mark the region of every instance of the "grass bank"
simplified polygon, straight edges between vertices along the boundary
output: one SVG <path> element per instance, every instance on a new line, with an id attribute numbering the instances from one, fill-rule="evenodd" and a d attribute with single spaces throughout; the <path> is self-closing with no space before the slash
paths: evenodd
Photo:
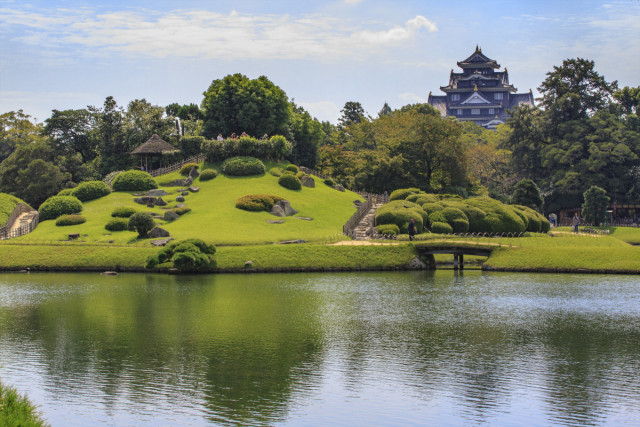
<path id="1" fill-rule="evenodd" d="M 42 418 L 34 405 L 30 402 L 26 396 L 19 394 L 13 387 L 5 386 L 0 380 L 0 426 L 21 426 L 25 427 L 36 426 L 49 426 Z"/>

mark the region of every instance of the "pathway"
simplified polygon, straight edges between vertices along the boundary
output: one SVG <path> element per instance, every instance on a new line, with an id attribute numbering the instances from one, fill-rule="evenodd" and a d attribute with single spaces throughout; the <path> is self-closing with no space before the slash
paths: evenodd
<path id="1" fill-rule="evenodd" d="M 37 211 L 31 211 L 29 212 L 25 212 L 19 215 L 14 222 L 10 229 L 10 236 L 14 235 L 20 227 L 27 225 L 31 222 L 33 218 L 37 213 Z"/>
<path id="2" fill-rule="evenodd" d="M 382 203 L 374 203 L 364 216 L 360 222 L 354 230 L 355 240 L 369 240 L 373 232 L 373 228 L 375 223 L 375 214 L 377 209 L 384 204 Z"/>

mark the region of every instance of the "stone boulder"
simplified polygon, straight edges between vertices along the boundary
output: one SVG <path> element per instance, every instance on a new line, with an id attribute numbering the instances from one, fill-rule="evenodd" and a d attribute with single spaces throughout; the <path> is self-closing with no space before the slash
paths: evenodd
<path id="1" fill-rule="evenodd" d="M 418 257 L 414 257 L 409 264 L 409 269 L 416 270 L 422 270 L 427 268 L 427 265 Z"/>
<path id="2" fill-rule="evenodd" d="M 191 184 L 186 183 L 186 179 L 177 179 L 168 184 L 168 186 L 176 187 L 175 186 L 183 187 Z"/>
<path id="3" fill-rule="evenodd" d="M 276 203 L 276 205 L 281 207 L 285 214 L 285 216 L 290 216 L 295 215 L 298 211 L 291 207 L 290 202 L 286 200 L 281 200 Z"/>
<path id="4" fill-rule="evenodd" d="M 158 227 L 154 227 L 148 234 L 148 237 L 153 238 L 163 238 L 170 237 L 170 233 L 166 230 L 162 228 Z"/>
<path id="5" fill-rule="evenodd" d="M 180 203 L 176 204 L 176 206 L 177 208 L 186 207 L 186 204 L 183 203 Z"/>
<path id="6" fill-rule="evenodd" d="M 140 197 L 134 198 L 134 202 L 145 205 L 150 205 L 148 204 L 154 205 L 156 200 L 156 196 L 144 196 Z"/>
<path id="7" fill-rule="evenodd" d="M 311 176 L 307 175 L 303 175 L 300 180 L 302 185 L 302 186 L 310 188 L 315 188 L 315 181 Z"/>
<path id="8" fill-rule="evenodd" d="M 188 188 L 190 192 L 194 193 L 199 192 L 199 188 L 194 186 L 191 186 Z"/>
<path id="9" fill-rule="evenodd" d="M 145 193 L 146 196 L 151 196 L 156 197 L 165 196 L 169 195 L 169 193 L 162 189 L 152 189 L 154 190 L 150 190 Z"/>
<path id="10" fill-rule="evenodd" d="M 175 202 L 184 202 L 185 200 L 186 199 L 182 196 L 177 196 L 175 200 L 177 201 Z"/>
<path id="11" fill-rule="evenodd" d="M 165 221 L 172 222 L 178 219 L 179 217 L 180 216 L 176 213 L 172 211 L 166 211 L 164 214 L 163 218 Z"/>
<path id="12" fill-rule="evenodd" d="M 161 198 L 163 197 L 158 197 L 155 201 L 154 205 L 155 204 L 157 206 L 165 206 L 168 204 Z"/>
<path id="13" fill-rule="evenodd" d="M 189 195 L 189 192 L 185 190 L 181 192 L 181 196 L 185 196 Z"/>
<path id="14" fill-rule="evenodd" d="M 191 177 L 187 177 L 184 181 L 186 186 L 190 186 L 193 182 L 193 179 Z"/>
<path id="15" fill-rule="evenodd" d="M 339 191 L 344 192 L 345 190 L 345 189 L 342 185 L 338 184 L 337 184 L 333 186 L 334 189 Z"/>
<path id="16" fill-rule="evenodd" d="M 174 239 L 170 237 L 170 238 L 161 239 L 157 240 L 154 240 L 150 242 L 152 246 L 160 247 L 162 246 L 166 246 L 166 244 L 170 241 Z"/>
<path id="17" fill-rule="evenodd" d="M 200 174 L 200 173 L 196 168 L 192 168 L 189 174 L 189 178 L 193 179 L 192 180 L 192 181 L 197 178 Z"/>
<path id="18" fill-rule="evenodd" d="M 282 207 L 276 204 L 276 205 L 273 206 L 270 212 L 270 214 L 275 215 L 273 216 L 285 217 L 286 215 Z"/>
<path id="19" fill-rule="evenodd" d="M 306 174 L 310 174 L 311 172 L 312 171 L 308 168 L 304 166 L 299 166 L 299 170 Z"/>

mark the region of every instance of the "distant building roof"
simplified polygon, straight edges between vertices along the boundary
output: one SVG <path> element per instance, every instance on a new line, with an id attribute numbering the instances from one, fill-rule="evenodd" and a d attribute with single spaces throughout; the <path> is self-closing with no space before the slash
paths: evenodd
<path id="1" fill-rule="evenodd" d="M 153 134 L 151 138 L 142 144 L 131 152 L 132 155 L 156 155 L 179 150 L 177 148 L 160 138 L 157 134 Z"/>

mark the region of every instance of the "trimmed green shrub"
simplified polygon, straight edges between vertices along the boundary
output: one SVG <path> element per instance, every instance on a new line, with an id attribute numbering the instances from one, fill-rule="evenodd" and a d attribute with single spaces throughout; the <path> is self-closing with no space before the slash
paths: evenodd
<path id="1" fill-rule="evenodd" d="M 119 217 L 118 218 L 114 218 L 108 221 L 106 225 L 105 224 L 105 229 L 109 231 L 123 231 L 128 230 L 128 222 L 129 222 L 127 218 L 123 218 Z"/>
<path id="2" fill-rule="evenodd" d="M 388 235 L 397 235 L 401 232 L 400 231 L 399 227 L 395 224 L 381 224 L 376 226 L 377 231 L 379 234 Z"/>
<path id="3" fill-rule="evenodd" d="M 189 212 L 191 212 L 192 209 L 188 207 L 179 207 L 177 208 L 169 209 L 169 211 L 171 211 L 175 213 L 180 216 L 181 216 Z"/>
<path id="4" fill-rule="evenodd" d="M 74 188 L 66 188 L 61 190 L 56 194 L 59 196 L 73 196 L 73 191 L 76 189 Z"/>
<path id="5" fill-rule="evenodd" d="M 181 241 L 175 241 L 168 244 L 156 255 L 151 256 L 147 258 L 146 268 L 153 268 L 161 263 L 172 261 L 174 267 L 182 271 L 202 271 L 216 264 L 210 257 L 216 253 L 216 247 L 199 239 L 188 239 Z"/>
<path id="6" fill-rule="evenodd" d="M 151 229 L 155 228 L 155 223 L 154 219 L 150 214 L 143 212 L 137 212 L 130 217 L 128 221 L 128 231 L 137 231 L 140 238 L 141 237 L 145 237 Z"/>
<path id="7" fill-rule="evenodd" d="M 436 222 L 441 222 L 448 223 L 447 219 L 442 210 L 441 211 L 437 211 L 430 214 L 429 215 L 429 220 L 431 224 L 435 223 Z"/>
<path id="8" fill-rule="evenodd" d="M 82 212 L 82 204 L 80 200 L 73 196 L 53 196 L 44 201 L 39 210 L 39 215 L 40 221 L 55 219 L 64 214 L 70 214 Z"/>
<path id="9" fill-rule="evenodd" d="M 200 173 L 199 178 L 200 181 L 207 181 L 213 179 L 217 177 L 218 173 L 215 169 L 205 169 Z"/>
<path id="10" fill-rule="evenodd" d="M 527 226 L 526 231 L 533 232 L 540 232 L 545 233 L 550 230 L 550 224 L 548 220 L 541 214 L 533 209 L 529 207 L 520 205 L 510 205 L 514 210 L 518 214 L 524 215 L 527 221 L 526 222 Z"/>
<path id="11" fill-rule="evenodd" d="M 440 194 L 438 195 L 441 201 L 442 200 L 448 200 L 452 199 L 457 200 L 463 200 L 463 198 L 461 195 L 457 194 L 450 194 L 446 193 L 444 194 Z"/>
<path id="12" fill-rule="evenodd" d="M 240 198 L 236 200 L 235 207 L 241 209 L 249 211 L 265 211 L 269 212 L 272 208 L 274 204 L 281 200 L 284 200 L 284 198 L 277 196 L 273 195 L 261 194 L 255 194 L 253 195 L 247 195 Z"/>
<path id="13" fill-rule="evenodd" d="M 292 164 L 288 164 L 285 169 L 288 171 L 293 172 L 293 174 L 297 174 L 299 172 L 299 168 L 296 165 Z"/>
<path id="14" fill-rule="evenodd" d="M 11 215 L 18 204 L 23 203 L 27 204 L 22 200 L 14 196 L 4 193 L 0 193 L 0 226 L 5 224 L 8 220 Z"/>
<path id="15" fill-rule="evenodd" d="M 418 233 L 422 232 L 425 222 L 428 223 L 428 215 L 420 206 L 414 203 L 403 200 L 397 200 L 390 202 L 377 209 L 375 219 L 375 224 L 396 224 L 402 233 L 408 233 L 407 229 L 410 219 L 414 217 L 417 234 Z"/>
<path id="16" fill-rule="evenodd" d="M 112 185 L 113 191 L 145 191 L 158 188 L 156 181 L 147 172 L 136 170 L 130 170 L 119 173 L 113 180 Z"/>
<path id="17" fill-rule="evenodd" d="M 405 200 L 409 195 L 422 193 L 421 189 L 415 188 L 408 188 L 404 189 L 399 189 L 395 190 L 390 194 L 389 199 L 390 201 L 401 200 Z"/>
<path id="18" fill-rule="evenodd" d="M 450 224 L 452 228 L 454 233 L 464 233 L 468 232 L 469 228 L 469 222 L 466 220 L 461 218 L 457 218 L 452 220 L 448 223 Z"/>
<path id="19" fill-rule="evenodd" d="M 260 175 L 265 172 L 265 166 L 259 159 L 252 157 L 234 157 L 228 159 L 223 162 L 221 167 L 223 174 L 231 176 L 243 176 Z"/>
<path id="20" fill-rule="evenodd" d="M 188 176 L 191 172 L 194 169 L 198 169 L 199 165 L 196 163 L 191 162 L 183 165 L 179 171 L 180 175 L 184 176 Z"/>
<path id="21" fill-rule="evenodd" d="M 421 205 L 424 211 L 430 214 L 434 212 L 442 211 L 445 207 L 439 203 L 437 203 L 427 202 L 422 204 Z"/>
<path id="22" fill-rule="evenodd" d="M 426 203 L 438 203 L 439 199 L 436 195 L 432 194 L 412 194 L 405 198 L 405 200 L 421 205 L 422 205 Z"/>
<path id="23" fill-rule="evenodd" d="M 112 217 L 127 218 L 131 217 L 131 216 L 137 212 L 134 208 L 126 206 L 119 206 L 114 209 L 111 214 Z"/>
<path id="24" fill-rule="evenodd" d="M 435 222 L 431 224 L 431 231 L 436 234 L 449 234 L 453 233 L 453 229 L 448 223 L 444 222 Z"/>
<path id="25" fill-rule="evenodd" d="M 324 180 L 324 183 L 328 186 L 332 187 L 336 184 L 335 183 L 332 179 L 328 178 Z"/>
<path id="26" fill-rule="evenodd" d="M 280 177 L 283 173 L 284 172 L 282 168 L 280 167 L 274 167 L 269 170 L 269 172 L 270 174 L 276 177 Z"/>
<path id="27" fill-rule="evenodd" d="M 210 257 L 205 254 L 199 252 L 191 251 L 187 251 L 183 252 L 178 252 L 174 254 L 173 259 L 173 266 L 182 272 L 196 271 L 203 270 L 209 266 L 210 261 Z"/>
<path id="28" fill-rule="evenodd" d="M 76 186 L 73 190 L 71 195 L 77 197 L 80 201 L 85 202 L 103 197 L 111 193 L 111 188 L 107 184 L 102 181 L 88 181 L 80 183 L 77 187 Z"/>
<path id="29" fill-rule="evenodd" d="M 112 187 L 112 183 L 116 176 L 120 174 L 120 173 L 124 171 L 113 171 L 108 174 L 103 178 L 103 182 L 105 182 L 111 189 Z"/>
<path id="30" fill-rule="evenodd" d="M 485 217 L 478 221 L 477 225 L 480 232 L 491 232 L 495 233 L 506 232 L 525 232 L 525 226 L 524 221 L 516 214 L 512 208 L 496 200 L 488 198 L 471 198 L 464 201 L 468 204 L 479 208 L 486 213 Z M 471 230 L 471 221 L 470 228 Z"/>
<path id="31" fill-rule="evenodd" d="M 56 226 L 68 226 L 81 224 L 87 221 L 83 215 L 67 214 L 61 216 L 56 219 Z"/>
<path id="32" fill-rule="evenodd" d="M 295 176 L 299 179 L 303 178 L 302 177 L 306 175 L 303 171 L 300 171 L 295 174 Z"/>
<path id="33" fill-rule="evenodd" d="M 454 207 L 445 207 L 442 211 L 446 219 L 449 224 L 455 219 L 462 219 L 466 221 L 468 221 L 468 219 L 462 210 L 459 209 Z"/>
<path id="34" fill-rule="evenodd" d="M 302 188 L 301 181 L 294 175 L 289 174 L 285 173 L 278 180 L 278 184 L 288 189 L 293 190 L 299 190 Z"/>

